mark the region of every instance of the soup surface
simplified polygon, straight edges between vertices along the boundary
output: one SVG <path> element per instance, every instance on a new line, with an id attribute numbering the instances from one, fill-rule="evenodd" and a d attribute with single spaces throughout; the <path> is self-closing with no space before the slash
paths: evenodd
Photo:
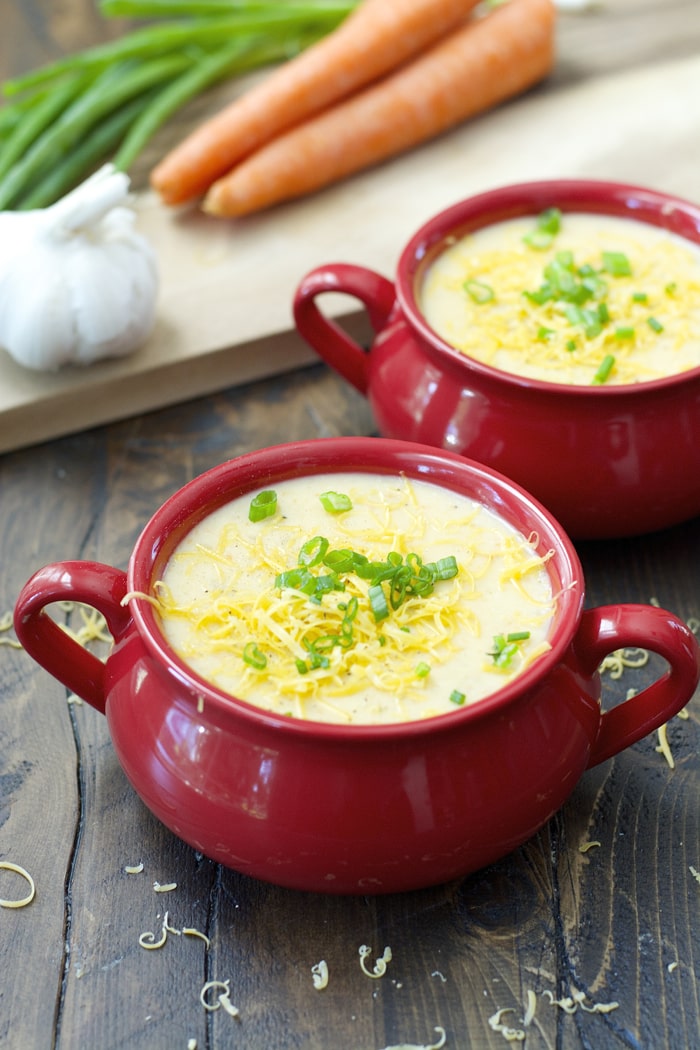
<path id="1" fill-rule="evenodd" d="M 427 482 L 392 476 L 344 473 L 283 481 L 264 493 L 251 493 L 218 509 L 194 528 L 175 551 L 154 591 L 162 628 L 172 647 L 196 672 L 225 691 L 279 714 L 318 721 L 361 724 L 407 721 L 449 712 L 495 691 L 550 647 L 547 640 L 555 604 L 549 573 L 531 541 L 480 504 Z M 251 503 L 259 520 L 250 521 Z"/>
<path id="2" fill-rule="evenodd" d="M 447 343 L 479 361 L 524 377 L 565 384 L 628 384 L 648 381 L 700 366 L 700 247 L 662 229 L 632 219 L 580 213 L 562 213 L 552 208 L 535 217 L 524 217 L 493 224 L 452 242 L 429 266 L 419 294 L 419 305 L 428 323 Z"/>

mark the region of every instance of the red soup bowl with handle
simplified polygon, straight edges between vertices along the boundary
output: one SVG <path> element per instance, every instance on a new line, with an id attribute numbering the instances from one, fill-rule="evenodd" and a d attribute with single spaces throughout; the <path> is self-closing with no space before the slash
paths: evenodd
<path id="1" fill-rule="evenodd" d="M 584 180 L 552 180 L 505 186 L 463 200 L 434 217 L 413 235 L 401 253 L 393 280 L 365 266 L 333 262 L 317 267 L 300 281 L 293 303 L 297 331 L 325 361 L 369 399 L 381 435 L 421 442 L 469 456 L 516 480 L 548 507 L 575 539 L 637 535 L 672 525 L 700 514 L 700 366 L 642 381 L 618 383 L 592 381 L 584 386 L 515 374 L 455 348 L 427 322 L 420 300 L 427 271 L 453 242 L 507 220 L 526 218 L 533 221 L 553 208 L 561 213 L 563 229 L 570 213 L 641 222 L 645 227 L 670 233 L 695 253 L 700 249 L 700 209 L 695 204 L 651 189 L 611 182 Z M 325 292 L 343 293 L 361 301 L 375 334 L 371 347 L 363 348 L 319 308 Z M 608 339 L 604 358 L 613 358 L 636 337 L 633 326 L 609 313 L 600 340 Z M 637 334 L 654 338 L 647 325 L 663 328 L 665 289 L 657 289 L 656 301 L 635 302 Z M 675 299 L 677 323 L 694 318 L 694 346 L 700 346 L 699 257 L 695 277 L 683 300 Z M 531 347 L 542 346 L 553 330 L 530 319 L 526 337 Z M 571 323 L 568 347 L 587 344 L 582 332 L 595 330 Z M 630 299 L 646 294 L 633 275 L 626 278 Z M 599 308 L 595 295 L 582 309 Z M 625 284 L 604 273 L 607 284 Z M 577 306 L 561 301 L 562 313 Z"/>
<path id="2" fill-rule="evenodd" d="M 585 770 L 610 758 L 661 726 L 690 700 L 700 676 L 699 650 L 691 630 L 673 614 L 653 606 L 623 604 L 585 609 L 583 571 L 569 537 L 551 514 L 519 486 L 483 465 L 432 447 L 381 438 L 332 438 L 294 443 L 251 452 L 209 470 L 173 494 L 152 517 L 137 540 L 126 571 L 91 561 L 66 561 L 42 567 L 23 587 L 15 607 L 16 634 L 30 657 L 107 718 L 115 751 L 128 779 L 149 809 L 176 835 L 212 859 L 248 875 L 300 890 L 350 894 L 411 890 L 451 880 L 489 864 L 526 841 L 562 806 Z M 168 643 L 150 596 L 177 546 L 195 525 L 234 498 L 273 488 L 288 479 L 358 472 L 382 478 L 421 480 L 477 502 L 527 538 L 545 566 L 556 602 L 546 649 L 518 675 L 478 701 L 432 717 L 392 724 L 334 724 L 275 714 L 220 689 L 194 671 Z M 636 695 L 602 712 L 599 666 L 606 656 L 625 646 L 639 646 L 662 655 L 669 669 Z M 115 642 L 105 663 L 74 641 L 49 615 L 52 602 L 83 602 L 103 613 Z"/>

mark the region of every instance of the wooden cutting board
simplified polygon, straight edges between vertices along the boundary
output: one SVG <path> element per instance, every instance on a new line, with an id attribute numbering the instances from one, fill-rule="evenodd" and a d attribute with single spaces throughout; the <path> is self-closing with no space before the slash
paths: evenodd
<path id="1" fill-rule="evenodd" d="M 303 366 L 317 359 L 293 331 L 291 304 L 296 286 L 308 269 L 330 261 L 357 262 L 391 277 L 403 245 L 418 226 L 436 212 L 462 198 L 500 184 L 536 178 L 587 176 L 640 183 L 696 200 L 700 199 L 700 56 L 592 80 L 561 88 L 546 84 L 419 149 L 318 194 L 243 220 L 221 221 L 194 210 L 167 211 L 149 191 L 136 194 L 138 224 L 158 253 L 161 276 L 157 323 L 148 343 L 132 357 L 49 374 L 27 371 L 0 350 L 0 453 Z M 345 319 L 358 338 L 367 338 L 368 326 L 355 301 L 329 295 L 327 311 Z"/>

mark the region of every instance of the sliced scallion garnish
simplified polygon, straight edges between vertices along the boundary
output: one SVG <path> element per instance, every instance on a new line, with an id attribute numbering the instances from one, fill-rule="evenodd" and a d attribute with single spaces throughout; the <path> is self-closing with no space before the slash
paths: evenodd
<path id="1" fill-rule="evenodd" d="M 494 290 L 490 285 L 482 281 L 475 279 L 469 279 L 463 282 L 463 288 L 474 302 L 481 304 L 488 302 L 494 299 Z"/>
<path id="2" fill-rule="evenodd" d="M 629 259 L 625 253 L 617 251 L 602 251 L 602 262 L 603 270 L 611 275 L 616 277 L 629 276 L 633 273 Z"/>
<path id="3" fill-rule="evenodd" d="M 245 663 L 257 670 L 262 670 L 266 668 L 267 664 L 267 658 L 260 650 L 255 642 L 248 642 L 244 648 L 242 656 Z"/>
<path id="4" fill-rule="evenodd" d="M 325 509 L 330 513 L 336 514 L 348 511 L 352 508 L 352 502 L 349 496 L 343 493 L 339 493 L 334 491 L 326 491 L 319 496 L 320 500 Z"/>
<path id="5" fill-rule="evenodd" d="M 610 375 L 615 363 L 615 358 L 613 354 L 608 354 L 603 359 L 592 380 L 592 383 L 597 385 L 605 383 Z"/>
<path id="6" fill-rule="evenodd" d="M 277 493 L 273 490 L 266 490 L 258 493 L 251 501 L 249 509 L 249 520 L 252 522 L 258 522 L 274 515 L 277 509 Z"/>

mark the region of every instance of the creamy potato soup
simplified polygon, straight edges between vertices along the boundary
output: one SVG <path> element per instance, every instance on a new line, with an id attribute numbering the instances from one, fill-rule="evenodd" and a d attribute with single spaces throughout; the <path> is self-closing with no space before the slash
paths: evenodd
<path id="1" fill-rule="evenodd" d="M 535 217 L 525 217 L 494 224 L 455 241 L 431 263 L 419 293 L 419 306 L 430 325 L 446 342 L 469 356 L 500 369 L 526 377 L 553 382 L 580 385 L 641 383 L 700 366 L 700 248 L 669 232 L 632 219 L 580 213 L 561 213 L 554 207 Z"/>
<path id="2" fill-rule="evenodd" d="M 555 604 L 545 558 L 537 555 L 533 541 L 476 502 L 427 482 L 394 476 L 342 473 L 289 480 L 226 504 L 197 525 L 175 550 L 152 597 L 170 645 L 196 672 L 225 691 L 281 715 L 326 722 L 363 724 L 408 721 L 454 711 L 495 691 L 549 648 L 547 640 Z"/>

